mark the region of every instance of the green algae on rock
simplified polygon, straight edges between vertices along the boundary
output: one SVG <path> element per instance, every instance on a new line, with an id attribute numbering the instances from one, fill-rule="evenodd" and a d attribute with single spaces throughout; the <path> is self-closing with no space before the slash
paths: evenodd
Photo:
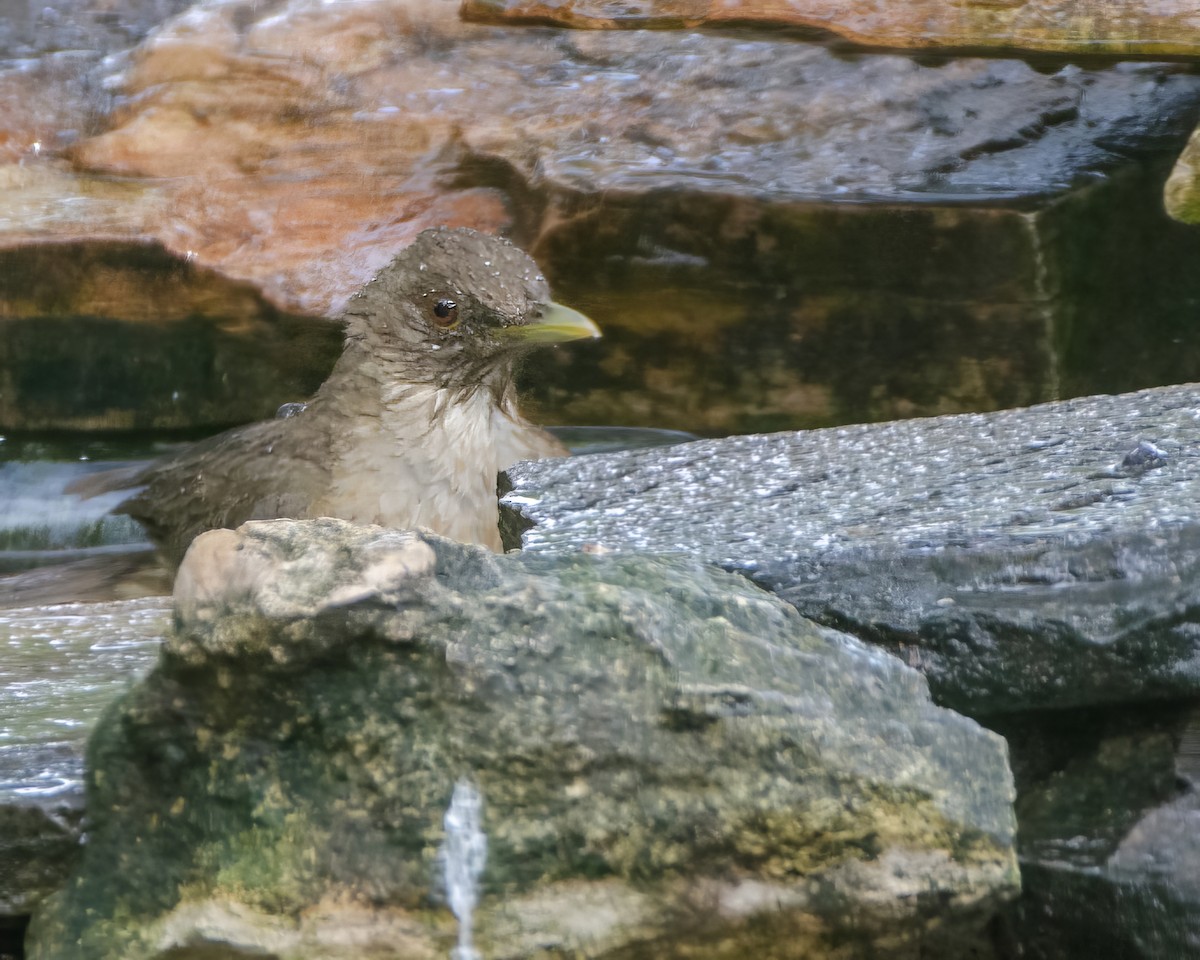
<path id="1" fill-rule="evenodd" d="M 436 863 L 445 810 L 456 780 L 467 776 L 484 796 L 489 852 L 475 925 L 477 944 L 488 958 L 519 957 L 546 950 L 584 956 L 800 957 L 837 942 L 845 955 L 904 956 L 986 942 L 986 922 L 1016 890 L 1011 783 L 1003 741 L 956 714 L 931 706 L 923 679 L 894 659 L 811 624 L 745 579 L 681 558 L 501 556 L 436 538 L 322 520 L 258 522 L 198 538 L 180 572 L 176 631 L 156 672 L 112 707 L 89 747 L 89 845 L 73 880 L 36 919 L 29 946 L 33 960 L 140 959 L 214 950 L 289 957 L 442 957 L 453 943 L 453 919 L 442 903 Z"/>

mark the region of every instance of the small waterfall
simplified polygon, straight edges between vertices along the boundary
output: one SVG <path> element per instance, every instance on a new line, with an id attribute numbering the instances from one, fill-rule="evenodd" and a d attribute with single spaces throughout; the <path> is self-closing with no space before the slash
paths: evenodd
<path id="1" fill-rule="evenodd" d="M 73 559 L 90 553 L 120 551 L 145 543 L 145 535 L 136 522 L 125 516 L 113 516 L 108 512 L 133 491 L 126 489 L 85 500 L 64 491 L 69 483 L 110 464 L 79 463 L 50 461 L 16 462 L 0 462 L 0 571 L 17 570 L 49 560 Z"/>
<path id="2" fill-rule="evenodd" d="M 458 944 L 451 952 L 451 960 L 481 960 L 481 954 L 473 947 L 473 913 L 479 897 L 479 880 L 485 864 L 487 851 L 487 836 L 482 830 L 482 796 L 473 784 L 461 779 L 456 785 L 444 819 L 445 838 L 440 854 L 448 903 L 459 922 Z"/>

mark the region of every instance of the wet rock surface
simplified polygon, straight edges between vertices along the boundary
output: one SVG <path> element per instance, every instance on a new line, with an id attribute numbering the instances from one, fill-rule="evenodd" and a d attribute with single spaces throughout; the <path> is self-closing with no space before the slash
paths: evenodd
<path id="1" fill-rule="evenodd" d="M 1200 131 L 1194 133 L 1179 157 L 1165 186 L 1164 192 L 1166 208 L 1170 215 L 1182 222 L 1190 224 L 1200 223 Z"/>
<path id="2" fill-rule="evenodd" d="M 126 49 L 144 38 L 154 27 L 190 6 L 194 0 L 123 0 L 118 4 L 105 0 L 1 0 L 0 5 L 0 59 L 22 59 L 65 51 L 98 55 Z"/>
<path id="3" fill-rule="evenodd" d="M 510 473 L 509 516 L 529 552 L 667 550 L 710 559 L 786 596 L 806 615 L 887 647 L 927 674 L 936 696 L 1007 736 L 1016 775 L 1023 897 L 1005 920 L 1016 955 L 1058 960 L 1098 955 L 1166 960 L 1191 953 L 1195 940 L 1197 854 L 1188 836 L 1196 821 L 1196 735 L 1191 732 L 1197 689 L 1195 569 L 1200 541 L 1193 510 L 1200 389 L 1184 386 L 993 414 L 695 443 L 644 454 L 608 454 L 557 465 L 521 464 Z"/>
<path id="4" fill-rule="evenodd" d="M 879 652 L 805 622 L 792 608 L 744 580 L 687 559 L 503 556 L 437 539 L 325 520 L 260 522 L 198 539 L 175 587 L 180 630 L 167 641 L 160 667 L 112 708 L 89 748 L 89 842 L 75 880 L 35 920 L 29 946 L 32 958 L 167 957 L 185 949 L 311 957 L 443 956 L 455 938 L 451 913 L 439 904 L 438 855 L 445 811 L 456 781 L 467 778 L 483 793 L 488 855 L 475 922 L 476 943 L 487 957 L 517 957 L 548 948 L 594 956 L 814 956 L 836 947 L 839 956 L 991 955 L 988 921 L 1015 890 L 1010 783 L 1002 740 L 931 702 L 920 675 Z"/>
<path id="5" fill-rule="evenodd" d="M 0 251 L 0 426 L 7 430 L 158 430 L 212 428 L 273 416 L 280 403 L 312 394 L 324 379 L 341 349 L 342 332 L 336 323 L 282 312 L 264 300 L 254 287 L 173 256 L 155 244 L 82 242 L 42 244 Z"/>
<path id="6" fill-rule="evenodd" d="M 1133 166 L 1031 212 L 936 207 L 785 204 L 741 198 L 702 198 L 673 194 L 564 200 L 553 233 L 539 244 L 539 256 L 560 298 L 580 306 L 604 328 L 606 338 L 593 346 L 536 357 L 527 374 L 528 399 L 546 415 L 570 421 L 673 425 L 709 434 L 748 433 L 1028 405 L 1053 397 L 1127 391 L 1154 384 L 1188 382 L 1200 375 L 1200 337 L 1193 319 L 1200 278 L 1188 265 L 1200 256 L 1200 234 L 1164 215 L 1159 197 L 1170 163 Z"/>
<path id="7" fill-rule="evenodd" d="M 1197 693 L 1196 600 L 1191 589 L 1200 533 L 1194 522 L 1200 430 L 1200 390 L 1186 386 L 1049 404 L 1023 410 L 700 442 L 653 451 L 519 465 L 507 474 L 513 489 L 502 501 L 529 527 L 520 537 L 526 551 L 557 553 L 585 548 L 687 553 L 739 570 L 793 602 L 805 615 L 883 644 L 922 668 L 940 700 L 974 714 L 1035 707 L 1061 707 Z"/>
<path id="8" fill-rule="evenodd" d="M 1080 231 L 1055 232 L 1025 210 L 1180 147 L 1194 119 L 1200 83 L 1184 66 L 1140 63 L 1101 66 L 960 58 L 922 61 L 888 54 L 855 54 L 764 32 L 633 31 L 586 32 L 463 23 L 448 3 L 256 4 L 211 0 L 169 21 L 134 50 L 83 71 L 69 56 L 10 62 L 0 70 L 0 153 L 0 247 L 71 241 L 151 240 L 178 258 L 254 284 L 279 310 L 326 315 L 425 226 L 444 223 L 508 232 L 545 264 L 553 285 L 588 306 L 615 336 L 596 351 L 542 363 L 539 400 L 550 419 L 739 432 L 1026 404 L 1052 397 L 1074 367 L 1072 299 L 1083 291 L 1047 265 L 1083 256 Z M 1114 285 L 1173 263 L 1172 277 L 1190 278 L 1190 244 L 1158 225 L 1136 236 L 1114 231 L 1090 274 Z M 1096 209 L 1158 210 L 1160 183 L 1141 195 L 1090 193 Z M 1147 338 L 1138 368 L 1120 387 L 1169 381 Z M 1195 300 L 1195 285 L 1183 278 L 1154 292 L 1178 312 Z M 1190 379 L 1200 374 L 1188 325 L 1178 324 L 1187 349 L 1171 353 Z"/>
<path id="9" fill-rule="evenodd" d="M 1200 51 L 1200 17 L 1187 2 L 1148 4 L 1070 0 L 983 2 L 948 5 L 937 0 L 907 0 L 889 5 L 845 3 L 838 0 L 803 0 L 799 2 L 736 1 L 717 4 L 703 0 L 464 0 L 464 16 L 487 21 L 549 23 L 588 28 L 625 29 L 644 27 L 716 26 L 751 23 L 829 32 L 857 44 L 873 47 L 932 48 L 956 47 L 1113 54 L 1194 55 Z"/>
<path id="10" fill-rule="evenodd" d="M 1194 881 L 1200 862 L 1193 840 L 1197 803 L 1195 767 L 1195 704 L 1173 703 L 989 718 L 988 724 L 1008 739 L 1017 782 L 1023 895 L 1009 915 L 1015 940 L 1022 944 L 1023 955 L 1044 960 L 1059 960 L 1096 955 L 1130 958 L 1170 958 L 1190 955 L 1196 941 L 1197 892 Z"/>

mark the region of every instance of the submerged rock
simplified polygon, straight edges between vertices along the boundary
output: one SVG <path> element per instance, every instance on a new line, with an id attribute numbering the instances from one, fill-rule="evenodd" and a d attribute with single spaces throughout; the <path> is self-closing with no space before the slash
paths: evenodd
<path id="1" fill-rule="evenodd" d="M 283 400 L 311 395 L 324 379 L 341 349 L 342 333 L 335 323 L 279 311 L 252 286 L 171 254 L 156 244 L 96 241 L 84 243 L 43 243 L 0 252 L 0 427 L 7 430 L 124 430 L 213 428 L 270 416 Z"/>
<path id="2" fill-rule="evenodd" d="M 176 582 L 177 626 L 157 670 L 111 709 L 89 748 L 89 842 L 76 877 L 34 921 L 29 956 L 38 960 L 270 954 L 292 957 L 444 957 L 456 938 L 437 871 L 444 816 L 456 783 L 466 779 L 481 793 L 488 852 L 474 925 L 476 946 L 490 959 L 547 951 L 599 957 L 816 956 L 837 945 L 838 956 L 989 955 L 987 923 L 1015 889 L 1011 789 L 1003 741 L 930 702 L 922 679 L 898 661 L 801 619 L 792 608 L 747 582 L 690 559 L 500 556 L 440 539 L 321 520 L 257 522 L 197 539 Z"/>
<path id="3" fill-rule="evenodd" d="M 1067 960 L 1091 956 L 1162 960 L 1193 955 L 1200 929 L 1199 850 L 1194 838 L 1200 817 L 1200 796 L 1196 791 L 1196 707 L 1180 704 L 1154 704 L 990 718 L 989 724 L 1008 739 L 1019 791 L 1018 812 L 1023 894 L 1010 913 L 1013 935 L 1025 956 L 1039 960 Z"/>

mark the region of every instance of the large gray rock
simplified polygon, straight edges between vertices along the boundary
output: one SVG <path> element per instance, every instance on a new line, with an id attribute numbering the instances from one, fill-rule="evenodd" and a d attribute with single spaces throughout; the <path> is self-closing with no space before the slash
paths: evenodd
<path id="1" fill-rule="evenodd" d="M 1036 960 L 1105 956 L 1170 960 L 1196 951 L 1200 856 L 1187 838 L 1197 822 L 1196 776 L 1177 774 L 1173 763 L 1182 725 L 1177 698 L 1197 695 L 1197 503 L 1200 389 L 1184 386 L 1115 397 L 1100 397 L 1009 412 L 694 443 L 658 451 L 598 456 L 557 464 L 523 464 L 510 472 L 509 520 L 524 530 L 526 549 L 536 552 L 667 550 L 711 559 L 781 593 L 806 614 L 890 648 L 926 672 L 937 697 L 983 719 L 1009 739 L 1019 791 L 1018 812 L 1024 896 L 1011 918 L 1014 941 Z"/>
<path id="2" fill-rule="evenodd" d="M 37 960 L 264 955 L 298 958 L 443 957 L 455 938 L 437 867 L 445 813 L 457 780 L 468 780 L 483 794 L 488 853 L 474 929 L 484 955 L 497 959 L 547 951 L 583 956 L 809 957 L 839 944 L 843 956 L 988 956 L 987 921 L 1016 888 L 1011 783 L 1003 740 L 929 701 L 922 677 L 893 658 L 803 620 L 792 608 L 743 579 L 689 559 L 508 556 L 413 534 L 323 520 L 258 522 L 200 537 L 187 556 L 176 585 L 177 625 L 156 671 L 112 707 L 90 742 L 88 792 L 89 842 L 75 878 L 34 921 L 29 955 Z"/>
<path id="3" fill-rule="evenodd" d="M 513 490 L 503 499 L 522 543 L 531 553 L 571 553 L 589 545 L 615 551 L 679 552 L 742 572 L 792 602 L 805 615 L 891 649 L 925 672 L 939 701 L 974 715 L 1035 707 L 1062 707 L 1200 694 L 1200 522 L 1200 387 L 1182 386 L 1044 405 L 1022 410 L 699 442 L 670 448 L 519 465 L 507 475 Z"/>

